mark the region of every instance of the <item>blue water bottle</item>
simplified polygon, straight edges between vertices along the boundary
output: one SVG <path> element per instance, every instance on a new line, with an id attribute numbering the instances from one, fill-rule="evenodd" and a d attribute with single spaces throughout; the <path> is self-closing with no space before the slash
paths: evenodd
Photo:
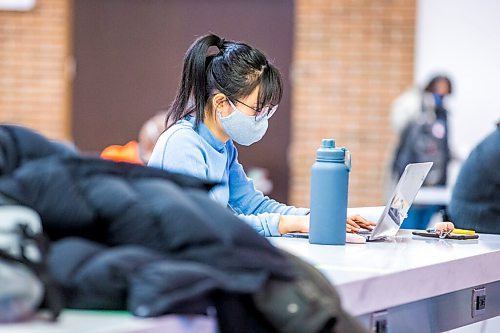
<path id="1" fill-rule="evenodd" d="M 344 147 L 336 148 L 334 139 L 323 139 L 321 146 L 317 151 L 316 156 L 316 162 L 312 165 L 311 182 L 310 211 L 310 221 L 309 242 L 313 244 L 344 245 L 346 240 L 346 228 L 348 193 L 348 179 L 351 166 L 350 152 Z"/>

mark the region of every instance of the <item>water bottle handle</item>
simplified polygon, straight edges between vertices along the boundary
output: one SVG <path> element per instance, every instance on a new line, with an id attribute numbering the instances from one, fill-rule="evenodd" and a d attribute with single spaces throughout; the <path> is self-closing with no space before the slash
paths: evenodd
<path id="1" fill-rule="evenodd" d="M 344 147 L 342 148 L 344 151 L 346 155 L 347 153 L 347 171 L 350 172 L 351 168 L 351 155 L 349 150 Z"/>

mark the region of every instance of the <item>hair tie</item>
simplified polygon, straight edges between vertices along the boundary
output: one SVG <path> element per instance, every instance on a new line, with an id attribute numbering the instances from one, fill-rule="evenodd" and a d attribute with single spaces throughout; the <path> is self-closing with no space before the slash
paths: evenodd
<path id="1" fill-rule="evenodd" d="M 218 44 L 217 42 L 217 46 L 221 52 L 222 50 L 223 52 L 223 48 L 224 46 L 225 40 L 224 38 L 220 38 Z"/>

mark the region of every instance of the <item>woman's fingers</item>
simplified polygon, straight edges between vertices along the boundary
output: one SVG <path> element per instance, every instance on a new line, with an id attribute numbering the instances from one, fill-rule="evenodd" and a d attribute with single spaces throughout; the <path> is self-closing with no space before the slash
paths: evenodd
<path id="1" fill-rule="evenodd" d="M 347 225 L 351 226 L 352 227 L 358 227 L 358 225 L 355 220 L 351 217 L 347 217 Z"/>
<path id="2" fill-rule="evenodd" d="M 353 229 L 352 227 L 348 226 L 346 226 L 346 232 L 349 233 L 356 233 L 360 230 L 358 229 Z"/>
<path id="3" fill-rule="evenodd" d="M 357 232 L 359 231 L 359 227 L 358 225 L 355 221 L 348 217 L 347 220 L 346 226 L 346 230 L 349 232 Z"/>
<path id="4" fill-rule="evenodd" d="M 435 226 L 435 232 L 439 235 L 444 235 L 443 237 L 450 233 L 454 230 L 454 226 L 453 223 L 449 222 L 437 222 Z"/>
<path id="5" fill-rule="evenodd" d="M 375 222 L 371 221 L 368 220 L 359 215 L 353 215 L 348 218 L 348 220 L 351 219 L 356 225 L 365 229 L 372 230 L 376 224 Z"/>

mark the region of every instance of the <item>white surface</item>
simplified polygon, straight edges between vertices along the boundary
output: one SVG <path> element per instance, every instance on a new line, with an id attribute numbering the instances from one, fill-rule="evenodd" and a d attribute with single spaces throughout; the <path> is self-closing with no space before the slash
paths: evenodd
<path id="1" fill-rule="evenodd" d="M 366 243 L 366 237 L 353 233 L 346 233 L 346 243 L 362 244 Z"/>
<path id="2" fill-rule="evenodd" d="M 451 333 L 496 333 L 500 332 L 500 317 L 496 317 L 494 318 L 469 325 L 456 329 L 449 331 Z"/>
<path id="3" fill-rule="evenodd" d="M 335 285 L 341 297 L 344 308 L 355 316 L 416 301 L 482 284 L 500 280 L 500 267 L 491 263 L 500 262 L 500 236 L 481 234 L 479 240 L 470 240 L 466 241 L 433 239 L 412 236 L 410 230 L 400 230 L 397 237 L 391 241 L 383 242 L 369 242 L 365 244 L 347 244 L 343 246 L 311 245 L 307 239 L 287 238 L 270 238 L 273 244 L 302 258 L 315 266 Z"/>
<path id="4" fill-rule="evenodd" d="M 450 109 L 452 113 L 450 117 L 450 140 L 456 151 L 462 157 L 466 157 L 468 152 L 483 138 L 494 129 L 494 123 L 500 119 L 500 101 L 497 81 L 500 76 L 500 67 L 497 62 L 500 57 L 500 0 L 421 0 L 417 2 L 417 16 L 415 58 L 415 81 L 421 86 L 427 83 L 431 75 L 437 72 L 444 72 L 450 75 L 454 85 Z"/>
<path id="5" fill-rule="evenodd" d="M 188 333 L 186 332 L 212 333 L 216 333 L 216 324 L 213 318 L 201 316 L 189 316 L 169 315 L 161 317 L 146 319 L 134 317 L 128 313 L 122 312 L 71 310 L 65 310 L 55 324 L 41 319 L 31 321 L 24 323 L 4 324 L 0 324 L 0 333 L 119 333 L 161 333 L 165 332 Z"/>
<path id="6" fill-rule="evenodd" d="M 443 205 L 447 206 L 451 199 L 451 189 L 446 187 L 422 187 L 417 194 L 414 201 L 414 204 Z"/>
<path id="7" fill-rule="evenodd" d="M 360 214 L 359 215 L 370 221 L 377 222 L 385 207 L 386 206 L 373 206 L 371 207 L 362 207 L 348 208 L 347 210 L 347 214 L 348 216 Z"/>
<path id="8" fill-rule="evenodd" d="M 34 8 L 36 0 L 0 0 L 0 10 L 22 11 L 28 11 Z"/>

